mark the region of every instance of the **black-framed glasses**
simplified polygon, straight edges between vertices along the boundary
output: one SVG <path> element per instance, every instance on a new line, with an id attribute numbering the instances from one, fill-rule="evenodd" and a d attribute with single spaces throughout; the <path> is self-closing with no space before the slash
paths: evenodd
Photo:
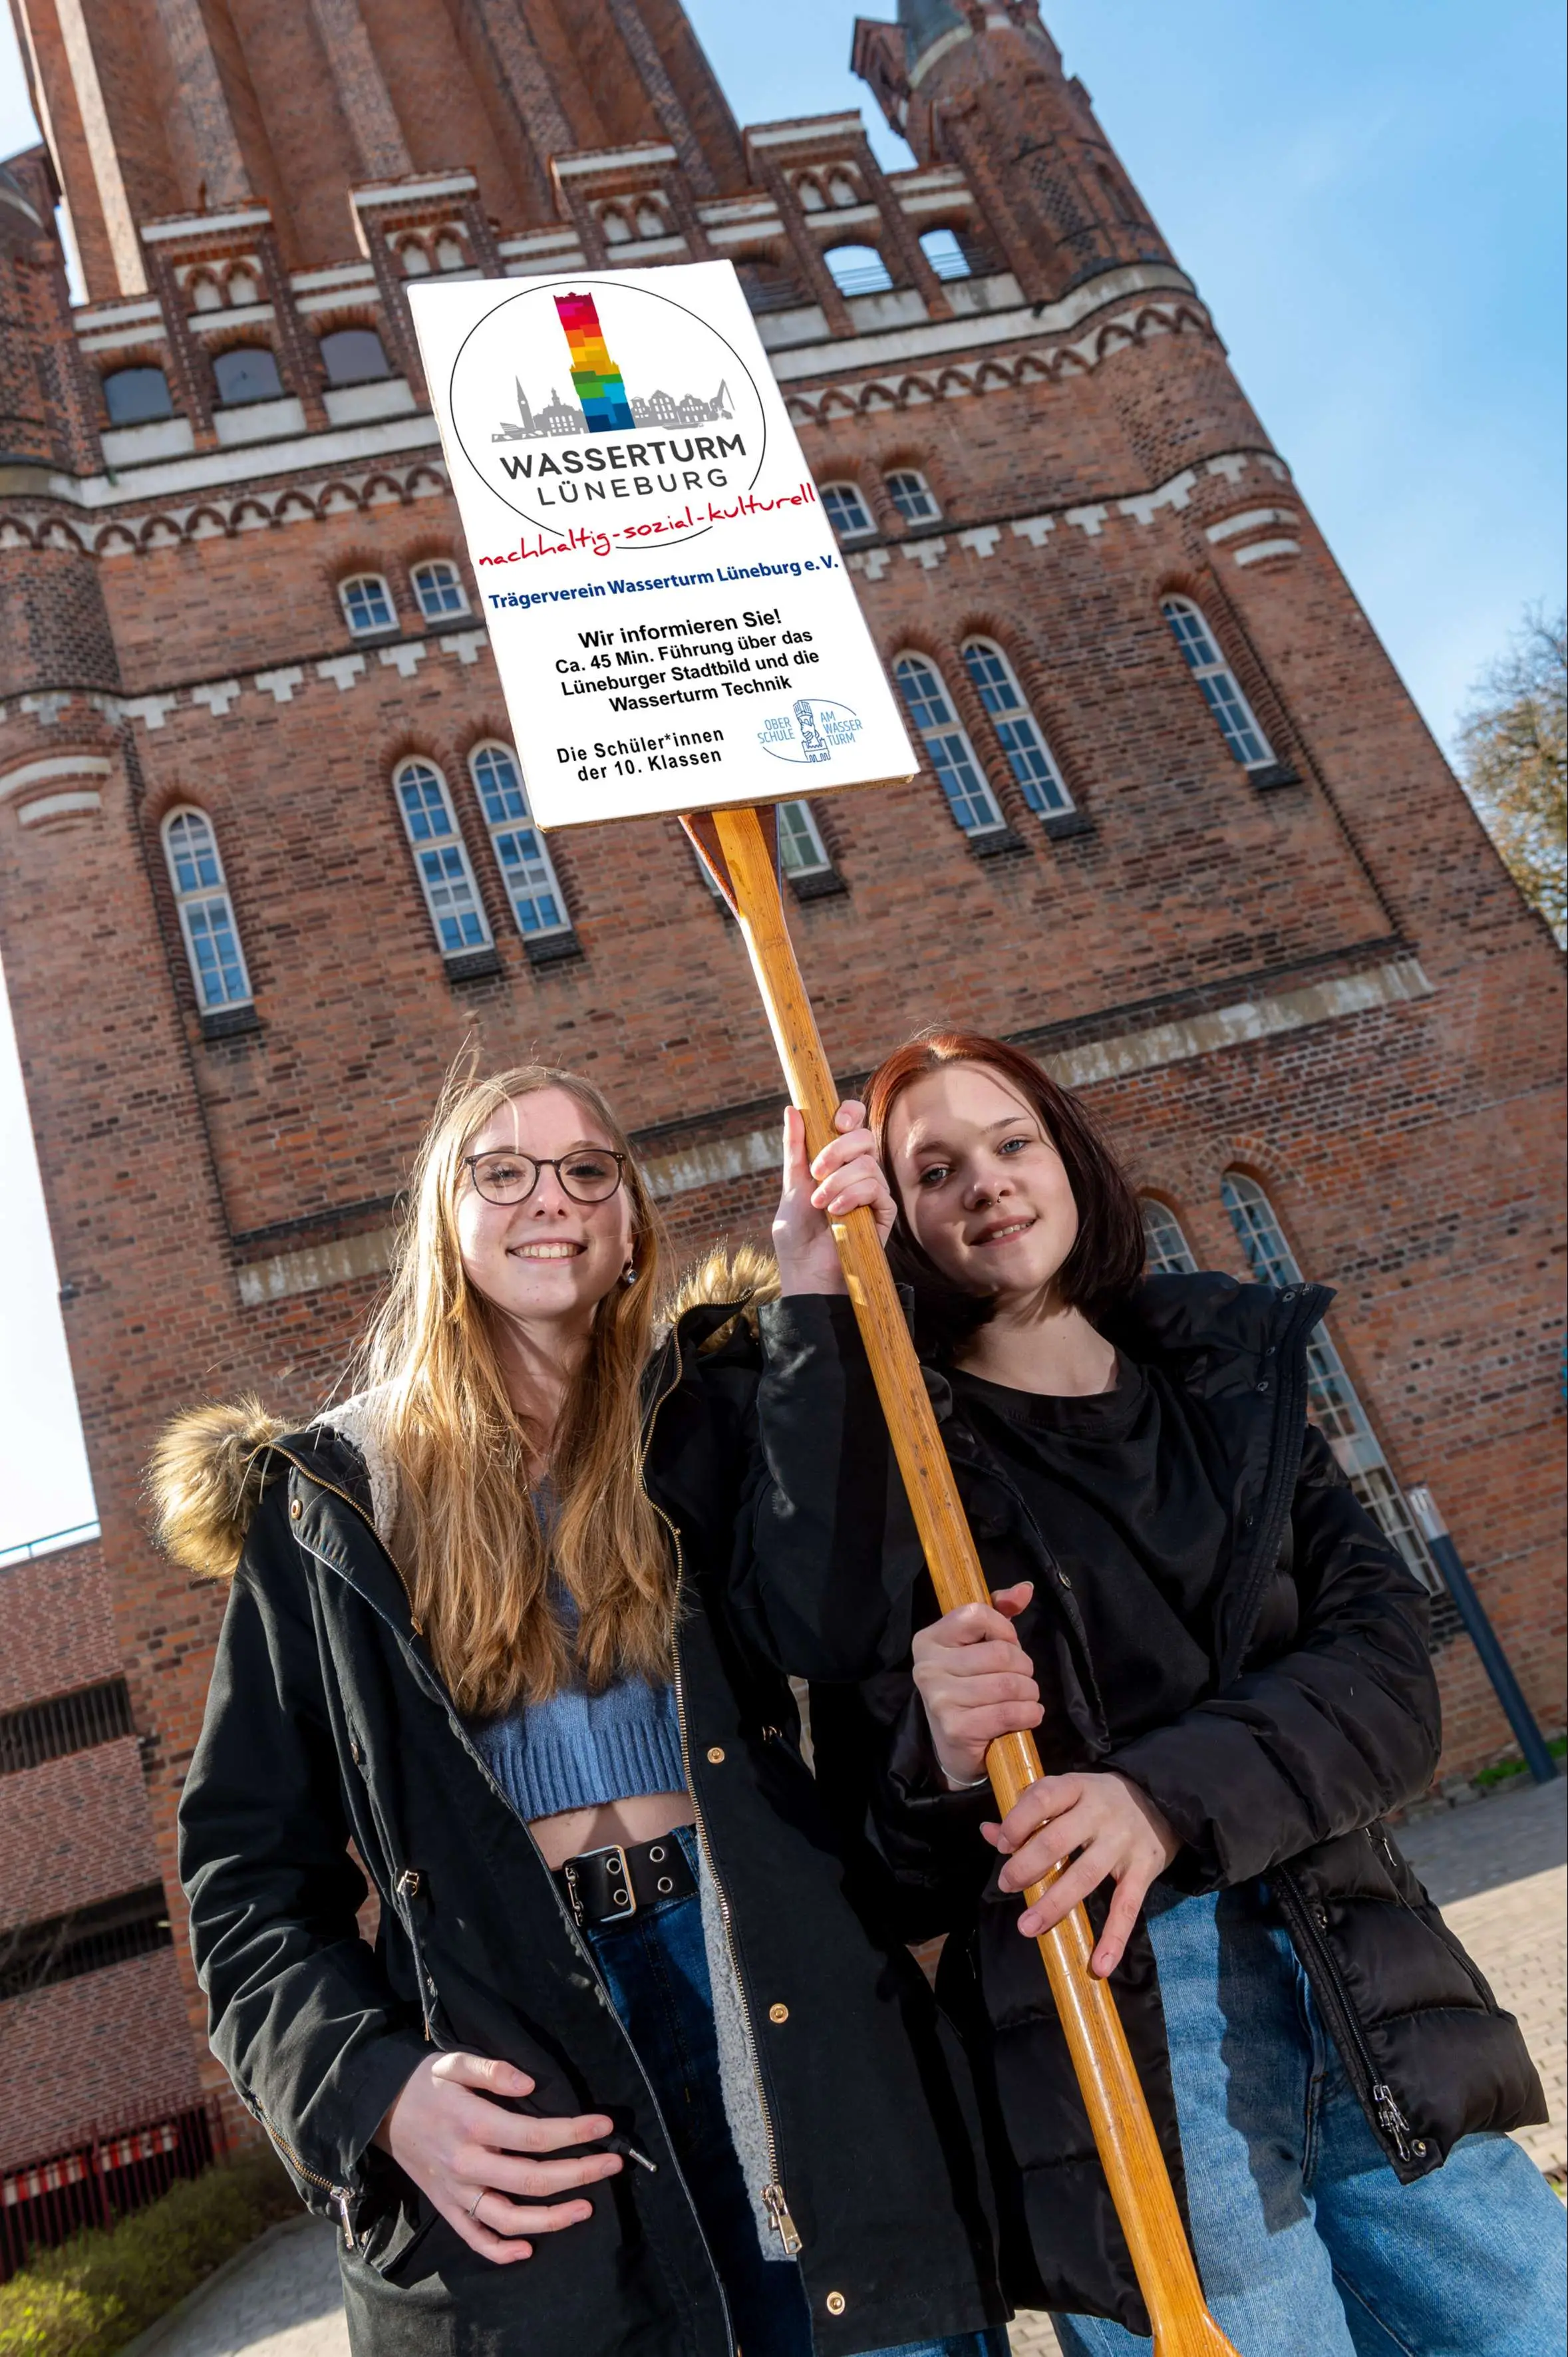
<path id="1" fill-rule="evenodd" d="M 526 1200 L 534 1190 L 543 1169 L 554 1170 L 558 1183 L 570 1199 L 582 1203 L 595 1203 L 609 1200 L 621 1186 L 626 1156 L 612 1149 L 581 1148 L 563 1157 L 536 1157 L 503 1149 L 467 1155 L 462 1158 L 481 1198 L 501 1206 L 513 1206 Z"/>

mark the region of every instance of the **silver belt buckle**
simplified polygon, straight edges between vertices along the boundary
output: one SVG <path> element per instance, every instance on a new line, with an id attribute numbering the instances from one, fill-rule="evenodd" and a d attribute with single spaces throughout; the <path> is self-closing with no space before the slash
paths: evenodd
<path id="1" fill-rule="evenodd" d="M 628 1917 L 638 1912 L 638 1901 L 633 1888 L 624 1845 L 612 1844 L 594 1852 L 582 1854 L 585 1857 L 615 1861 L 606 1871 L 610 1885 L 609 1897 L 616 1910 L 615 1921 Z"/>

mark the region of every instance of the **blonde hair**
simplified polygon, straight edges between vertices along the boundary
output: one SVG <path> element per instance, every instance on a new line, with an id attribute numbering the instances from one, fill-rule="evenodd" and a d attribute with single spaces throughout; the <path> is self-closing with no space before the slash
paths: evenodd
<path id="1" fill-rule="evenodd" d="M 575 1074 L 534 1063 L 479 1078 L 469 1062 L 450 1071 L 413 1163 L 408 1202 L 389 1281 L 360 1351 L 357 1374 L 372 1397 L 378 1435 L 396 1468 L 397 1501 L 392 1544 L 437 1667 L 461 1711 L 486 1716 L 549 1696 L 577 1675 L 596 1693 L 627 1673 L 664 1679 L 671 1674 L 674 1576 L 663 1529 L 643 1487 L 642 1376 L 652 1341 L 660 1249 L 660 1221 L 620 1126 L 596 1088 Z M 618 1284 L 597 1308 L 586 1358 L 568 1388 L 550 1451 L 555 1510 L 548 1543 L 530 1493 L 528 1437 L 510 1400 L 495 1338 L 495 1312 L 464 1271 L 456 1211 L 468 1144 L 505 1105 L 549 1088 L 571 1094 L 625 1157 L 623 1182 L 631 1206 L 636 1284 Z M 575 1641 L 551 1595 L 552 1571 L 573 1598 L 579 1618 Z"/>

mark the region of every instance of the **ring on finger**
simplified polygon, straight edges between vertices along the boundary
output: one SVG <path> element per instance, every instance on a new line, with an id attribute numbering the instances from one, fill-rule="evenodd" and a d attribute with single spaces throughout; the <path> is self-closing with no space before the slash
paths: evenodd
<path id="1" fill-rule="evenodd" d="M 475 2220 L 477 2212 L 485 2196 L 488 2189 L 481 2187 L 465 2214 L 471 2222 Z"/>

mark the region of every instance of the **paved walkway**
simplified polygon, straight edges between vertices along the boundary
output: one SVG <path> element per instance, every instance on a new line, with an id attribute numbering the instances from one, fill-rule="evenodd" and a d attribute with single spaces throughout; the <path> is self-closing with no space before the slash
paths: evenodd
<path id="1" fill-rule="evenodd" d="M 1424 1817 L 1407 1827 L 1402 1840 L 1428 1889 L 1506 2005 L 1518 2013 L 1547 2086 L 1552 2119 L 1546 2127 L 1521 2132 L 1520 2140 L 1543 2169 L 1561 2174 L 1565 2161 L 1565 1905 L 1568 1780 L 1552 1788 L 1515 1790 Z M 310 2220 L 265 2242 L 250 2265 L 230 2274 L 188 2307 L 146 2357 L 348 2357 L 332 2228 Z M 1057 2345 L 1046 2318 L 1020 2318 L 1012 2334 L 1015 2357 L 1050 2357 Z"/>

